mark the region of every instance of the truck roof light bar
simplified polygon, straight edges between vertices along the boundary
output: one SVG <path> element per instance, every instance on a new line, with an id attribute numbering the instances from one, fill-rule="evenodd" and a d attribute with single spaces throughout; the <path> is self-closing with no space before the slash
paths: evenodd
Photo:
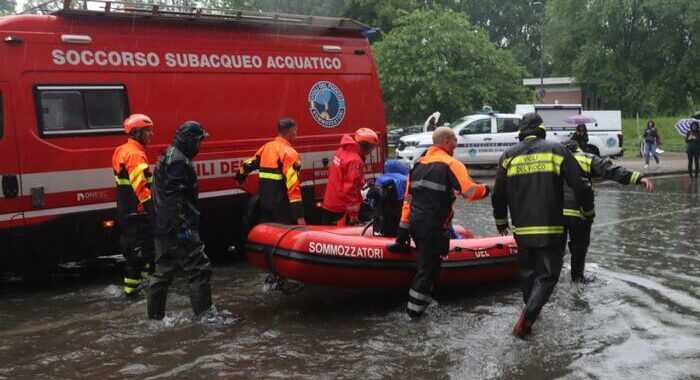
<path id="1" fill-rule="evenodd" d="M 286 14 L 216 9 L 186 6 L 133 3 L 125 1 L 97 0 L 50 0 L 22 13 L 27 14 L 44 14 L 72 16 L 91 16 L 97 18 L 114 18 L 141 19 L 145 21 L 159 21 L 234 25 L 269 28 L 291 27 L 315 30 L 335 30 L 361 33 L 369 28 L 360 22 L 344 18 L 309 16 Z"/>

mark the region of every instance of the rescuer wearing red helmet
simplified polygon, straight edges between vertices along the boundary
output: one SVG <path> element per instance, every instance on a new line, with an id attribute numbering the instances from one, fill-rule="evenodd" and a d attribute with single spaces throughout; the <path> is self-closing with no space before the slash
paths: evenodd
<path id="1" fill-rule="evenodd" d="M 364 184 L 364 158 L 373 151 L 379 144 L 378 134 L 369 128 L 360 128 L 355 133 L 354 138 L 349 135 L 344 135 L 341 139 L 341 146 L 336 152 L 330 165 L 328 180 L 322 205 L 323 211 L 322 224 L 329 225 L 338 224 L 336 225 L 356 224 L 358 220 L 358 215 L 362 201 L 361 190 Z"/>
<path id="2" fill-rule="evenodd" d="M 152 221 L 155 216 L 150 187 L 153 180 L 145 150 L 153 135 L 152 128 L 154 124 L 150 118 L 143 114 L 133 114 L 126 119 L 123 124 L 124 130 L 128 137 L 127 142 L 115 149 L 112 159 L 112 164 L 116 182 L 117 206 L 117 221 L 121 231 L 120 243 L 125 260 L 124 277 L 124 291 L 127 296 L 136 295 L 140 284 L 153 270 L 154 249 L 152 231 Z"/>

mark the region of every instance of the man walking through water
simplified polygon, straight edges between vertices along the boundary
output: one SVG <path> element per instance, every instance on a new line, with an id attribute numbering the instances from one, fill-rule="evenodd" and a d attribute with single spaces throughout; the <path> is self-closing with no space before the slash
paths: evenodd
<path id="1" fill-rule="evenodd" d="M 391 250 L 409 245 L 410 235 L 414 239 L 418 252 L 418 268 L 409 292 L 407 312 L 411 320 L 421 316 L 432 301 L 433 287 L 440 270 L 441 258 L 447 255 L 449 250 L 451 220 L 453 216 L 453 204 L 456 199 L 456 195 L 460 195 L 469 202 L 484 198 L 489 195 L 489 187 L 472 181 L 464 164 L 452 157 L 457 141 L 454 132 L 449 127 L 438 127 L 432 134 L 433 144 L 416 163 L 409 176 L 400 224 L 397 233 L 397 239 Z"/>
<path id="2" fill-rule="evenodd" d="M 492 203 L 497 229 L 503 235 L 509 234 L 508 210 L 510 210 L 514 235 L 519 251 L 519 269 L 525 307 L 512 332 L 522 340 L 531 333 L 532 326 L 538 317 L 542 308 L 551 295 L 558 280 L 562 266 L 566 239 L 563 214 L 564 204 L 564 180 L 570 186 L 581 209 L 581 217 L 592 220 L 594 216 L 592 189 L 584 181 L 577 161 L 562 144 L 545 140 L 546 131 L 541 117 L 535 113 L 529 113 L 523 116 L 519 136 L 520 143 L 504 152 L 499 161 L 492 199 Z"/>

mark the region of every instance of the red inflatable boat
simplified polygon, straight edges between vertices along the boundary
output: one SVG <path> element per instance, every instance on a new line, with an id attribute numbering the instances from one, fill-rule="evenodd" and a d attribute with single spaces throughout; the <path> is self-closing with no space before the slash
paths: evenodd
<path id="1" fill-rule="evenodd" d="M 371 228 L 365 230 L 361 227 L 312 226 L 293 226 L 278 224 L 259 224 L 250 231 L 246 248 L 246 256 L 251 263 L 268 272 L 273 272 L 283 277 L 309 284 L 337 287 L 363 288 L 409 288 L 415 273 L 417 260 L 415 249 L 408 253 L 391 253 L 386 247 L 396 239 L 384 237 L 373 237 Z M 450 288 L 477 283 L 495 282 L 511 278 L 517 274 L 517 247 L 512 236 L 499 237 L 451 239 L 449 255 L 442 261 L 442 268 L 436 286 L 442 288 Z M 458 233 L 471 237 L 469 231 L 458 229 Z"/>

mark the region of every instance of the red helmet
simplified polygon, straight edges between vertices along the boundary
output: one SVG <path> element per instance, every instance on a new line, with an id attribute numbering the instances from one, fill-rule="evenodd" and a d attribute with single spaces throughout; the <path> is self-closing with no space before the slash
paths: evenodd
<path id="1" fill-rule="evenodd" d="M 146 115 L 142 114 L 132 114 L 124 121 L 123 126 L 126 134 L 128 134 L 135 128 L 148 128 L 153 127 L 153 123 L 150 117 Z"/>
<path id="2" fill-rule="evenodd" d="M 368 128 L 359 128 L 355 133 L 354 138 L 356 142 L 361 142 L 363 141 L 375 146 L 379 146 L 379 140 L 378 136 L 375 131 Z"/>

